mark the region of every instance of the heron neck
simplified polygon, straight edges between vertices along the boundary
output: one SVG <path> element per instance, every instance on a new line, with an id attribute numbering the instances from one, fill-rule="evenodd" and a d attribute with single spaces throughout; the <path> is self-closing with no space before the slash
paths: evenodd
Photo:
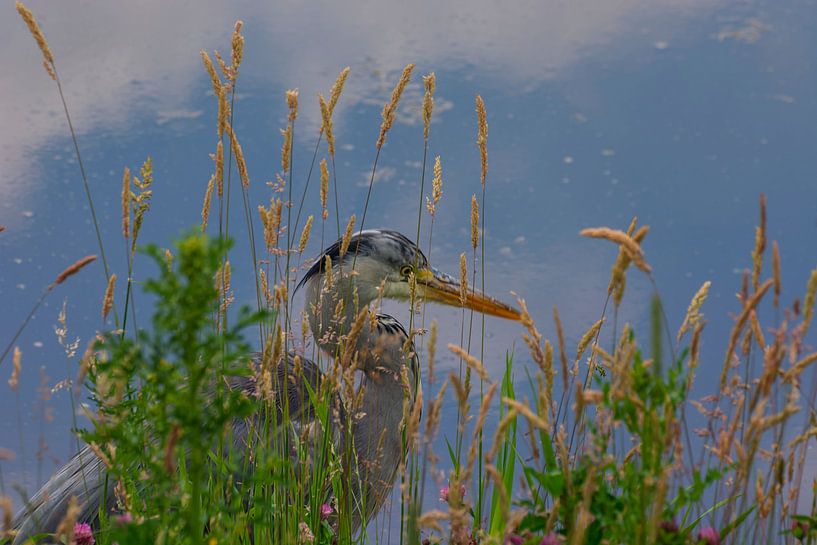
<path id="1" fill-rule="evenodd" d="M 361 286 L 354 276 L 333 267 L 333 277 L 330 283 L 322 273 L 306 284 L 306 310 L 315 343 L 334 357 L 339 353 L 342 337 L 348 334 L 354 321 L 360 310 L 369 305 L 377 296 L 376 291 Z"/>
<path id="2" fill-rule="evenodd" d="M 409 391 L 407 391 L 399 372 L 385 367 L 363 373 L 365 378 L 362 382 L 363 394 L 359 411 L 353 425 L 354 444 L 358 458 L 364 464 L 359 464 L 360 482 L 356 484 L 365 512 L 365 520 L 369 520 L 372 515 L 378 512 L 390 495 L 396 479 L 397 471 L 406 454 L 402 430 L 404 414 L 411 415 L 415 398 L 413 373 L 409 371 Z M 408 399 L 408 406 L 403 407 Z"/>

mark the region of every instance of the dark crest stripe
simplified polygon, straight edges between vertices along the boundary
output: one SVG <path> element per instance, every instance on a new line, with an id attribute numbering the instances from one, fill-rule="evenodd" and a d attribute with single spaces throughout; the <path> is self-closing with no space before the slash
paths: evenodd
<path id="1" fill-rule="evenodd" d="M 357 233 L 352 236 L 348 250 L 344 257 L 344 261 L 356 255 L 360 257 L 375 255 L 386 240 L 392 242 L 394 247 L 401 255 L 403 262 L 410 263 L 414 260 L 414 252 L 419 252 L 419 261 L 422 266 L 428 263 L 425 257 L 416 245 L 405 236 L 397 231 L 389 230 L 373 229 Z M 324 272 L 326 256 L 330 257 L 333 266 L 337 263 L 340 257 L 341 240 L 338 240 L 328 247 L 313 263 L 301 279 L 295 290 L 296 291 L 312 278 Z"/>

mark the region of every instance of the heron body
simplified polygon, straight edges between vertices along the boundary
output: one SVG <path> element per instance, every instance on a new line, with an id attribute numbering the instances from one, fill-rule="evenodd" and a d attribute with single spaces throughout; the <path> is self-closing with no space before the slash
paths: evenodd
<path id="1" fill-rule="evenodd" d="M 420 383 L 419 362 L 408 334 L 396 319 L 386 314 L 375 314 L 369 310 L 370 304 L 383 297 L 404 300 L 417 297 L 452 305 L 461 305 L 501 317 L 519 319 L 518 310 L 473 290 L 462 300 L 458 283 L 449 276 L 430 268 L 426 258 L 413 242 L 396 231 L 368 230 L 354 234 L 344 254 L 341 240 L 328 247 L 305 274 L 297 288 L 305 287 L 306 311 L 315 343 L 336 360 L 346 358 L 345 365 L 352 363 L 361 374 L 350 427 L 338 424 L 348 416 L 340 399 L 328 431 L 336 452 L 342 455 L 350 444 L 357 462 L 350 488 L 355 502 L 352 520 L 355 532 L 378 512 L 392 490 L 398 468 L 408 452 L 400 432 L 406 414 L 410 414 Z M 53 533 L 66 511 L 71 497 L 76 497 L 80 510 L 77 521 L 94 523 L 98 519 L 100 505 L 114 506 L 113 483 L 107 480 L 104 466 L 98 457 L 86 446 L 63 466 L 30 500 L 17 516 L 14 525 L 18 532 L 12 544 L 21 544 L 30 536 L 40 533 Z M 277 366 L 274 395 L 280 423 L 283 417 L 281 402 L 288 399 L 288 412 L 297 430 L 317 423 L 308 391 L 316 392 L 326 377 L 319 367 L 313 362 L 292 352 L 285 363 Z M 232 433 L 233 447 L 240 449 L 259 438 L 248 435 L 262 426 L 252 426 L 252 420 L 260 418 L 260 411 L 251 419 L 233 423 Z M 230 386 L 254 397 L 257 393 L 256 381 L 250 377 L 230 378 Z M 355 322 L 368 314 L 362 326 Z"/>

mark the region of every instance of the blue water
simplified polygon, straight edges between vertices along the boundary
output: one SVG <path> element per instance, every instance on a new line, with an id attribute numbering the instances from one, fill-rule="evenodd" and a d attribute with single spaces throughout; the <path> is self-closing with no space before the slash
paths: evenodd
<path id="1" fill-rule="evenodd" d="M 380 123 L 380 110 L 405 63 L 418 65 L 381 157 L 366 226 L 393 228 L 415 236 L 422 151 L 421 74 L 437 72 L 437 91 L 430 154 L 443 157 L 443 193 L 434 230 L 433 265 L 456 274 L 459 253 L 469 249 L 468 219 L 471 194 L 480 192 L 474 96 L 481 93 L 489 111 L 489 172 L 487 186 L 487 291 L 510 302 L 512 290 L 525 298 L 545 337 L 554 338 L 550 309 L 560 307 L 571 355 L 578 337 L 599 317 L 616 248 L 577 236 L 582 227 L 605 225 L 624 229 L 633 215 L 652 229 L 644 244 L 673 330 L 679 326 L 691 296 L 705 280 L 712 280 L 697 394 L 707 394 L 720 368 L 743 269 L 749 266 L 760 192 L 768 198 L 768 239 L 780 241 L 784 303 L 802 296 L 809 271 L 817 265 L 817 12 L 815 2 L 652 0 L 480 2 L 417 5 L 358 1 L 258 6 L 253 3 L 31 3 L 54 50 L 78 136 L 112 270 L 126 277 L 119 204 L 122 167 L 136 169 L 149 154 L 155 167 L 154 200 L 139 239 L 165 246 L 198 221 L 215 145 L 215 100 L 198 56 L 199 49 L 227 51 L 234 20 L 245 20 L 246 52 L 239 78 L 235 128 L 248 160 L 253 205 L 265 202 L 280 159 L 280 129 L 286 124 L 285 89 L 299 87 L 301 104 L 294 157 L 295 191 L 300 196 L 319 124 L 316 93 L 327 93 L 340 68 L 351 66 L 349 81 L 334 116 L 342 225 L 353 211 L 360 217 Z M 56 86 L 42 70 L 40 54 L 10 2 L 0 8 L 0 120 L 0 261 L 0 346 L 4 347 L 42 290 L 69 263 L 98 249 Z M 76 359 L 67 362 L 52 330 L 65 299 L 70 340 L 81 338 L 80 351 L 96 330 L 104 328 L 99 311 L 105 286 L 100 262 L 56 289 L 19 340 L 24 363 L 19 404 L 3 383 L 0 392 L 0 445 L 22 455 L 2 464 L 3 482 L 37 486 L 71 450 L 71 415 L 65 390 L 52 395 L 53 421 L 40 422 L 36 390 L 42 368 L 50 386 L 76 370 Z M 507 350 L 515 349 L 519 378 L 529 361 L 516 324 L 488 319 L 485 362 L 497 377 Z M 239 239 L 232 263 L 237 303 L 254 302 L 242 210 L 235 199 L 233 231 Z M 620 319 L 644 332 L 652 285 L 642 276 L 631 272 Z M 440 345 L 459 341 L 460 311 L 432 305 L 426 316 L 440 320 Z M 41 430 L 49 446 L 40 468 L 34 459 Z M 308 214 L 319 210 L 316 178 L 307 197 Z M 146 262 L 137 260 L 134 277 L 142 280 L 153 272 Z M 137 322 L 147 324 L 150 308 L 137 298 Z M 441 436 L 454 430 L 453 408 L 446 413 Z M 407 322 L 406 305 L 391 305 L 386 309 Z M 17 410 L 23 421 L 24 443 L 18 441 Z M 453 370 L 457 361 L 447 356 L 440 365 Z M 314 234 L 307 256 L 321 249 Z M 0 367 L 4 382 L 11 368 L 7 360 Z M 326 232 L 335 233 L 333 216 Z"/>

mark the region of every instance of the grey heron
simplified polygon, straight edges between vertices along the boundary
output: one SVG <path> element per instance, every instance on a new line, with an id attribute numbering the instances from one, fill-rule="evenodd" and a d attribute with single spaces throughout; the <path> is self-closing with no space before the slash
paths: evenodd
<path id="1" fill-rule="evenodd" d="M 392 230 L 366 230 L 353 235 L 346 246 L 340 240 L 326 249 L 304 275 L 296 289 L 305 288 L 306 310 L 315 343 L 331 356 L 338 357 L 361 311 L 382 297 L 400 300 L 417 299 L 470 308 L 490 315 L 517 320 L 521 316 L 516 309 L 475 290 L 461 293 L 459 281 L 431 267 L 421 250 L 404 235 Z M 409 335 L 396 319 L 386 314 L 372 314 L 371 326 L 357 329 L 353 342 L 358 369 L 361 373 L 359 417 L 352 419 L 351 440 L 359 467 L 364 468 L 351 487 L 358 497 L 357 506 L 366 506 L 352 516 L 355 531 L 378 512 L 392 489 L 398 468 L 407 453 L 399 430 L 404 416 L 403 401 L 406 396 L 413 404 L 420 378 L 419 362 Z M 18 545 L 34 534 L 54 532 L 65 513 L 71 497 L 76 497 L 80 508 L 78 522 L 96 522 L 101 504 L 114 506 L 113 483 L 107 483 L 104 466 L 98 457 L 86 446 L 62 467 L 30 500 L 17 516 L 14 525 L 18 532 L 13 543 Z M 316 391 L 325 377 L 318 364 L 291 352 L 285 365 L 277 365 L 276 400 L 288 399 L 290 412 L 297 415 L 300 426 L 308 426 L 315 417 L 309 406 L 308 390 Z M 247 443 L 250 426 L 245 422 L 236 422 L 232 433 L 233 447 L 240 448 Z M 236 377 L 230 384 L 252 396 L 256 393 L 256 381 L 246 377 Z M 328 433 L 340 452 L 347 443 L 347 426 L 338 426 Z M 408 378 L 409 393 L 403 380 L 405 366 Z"/>

